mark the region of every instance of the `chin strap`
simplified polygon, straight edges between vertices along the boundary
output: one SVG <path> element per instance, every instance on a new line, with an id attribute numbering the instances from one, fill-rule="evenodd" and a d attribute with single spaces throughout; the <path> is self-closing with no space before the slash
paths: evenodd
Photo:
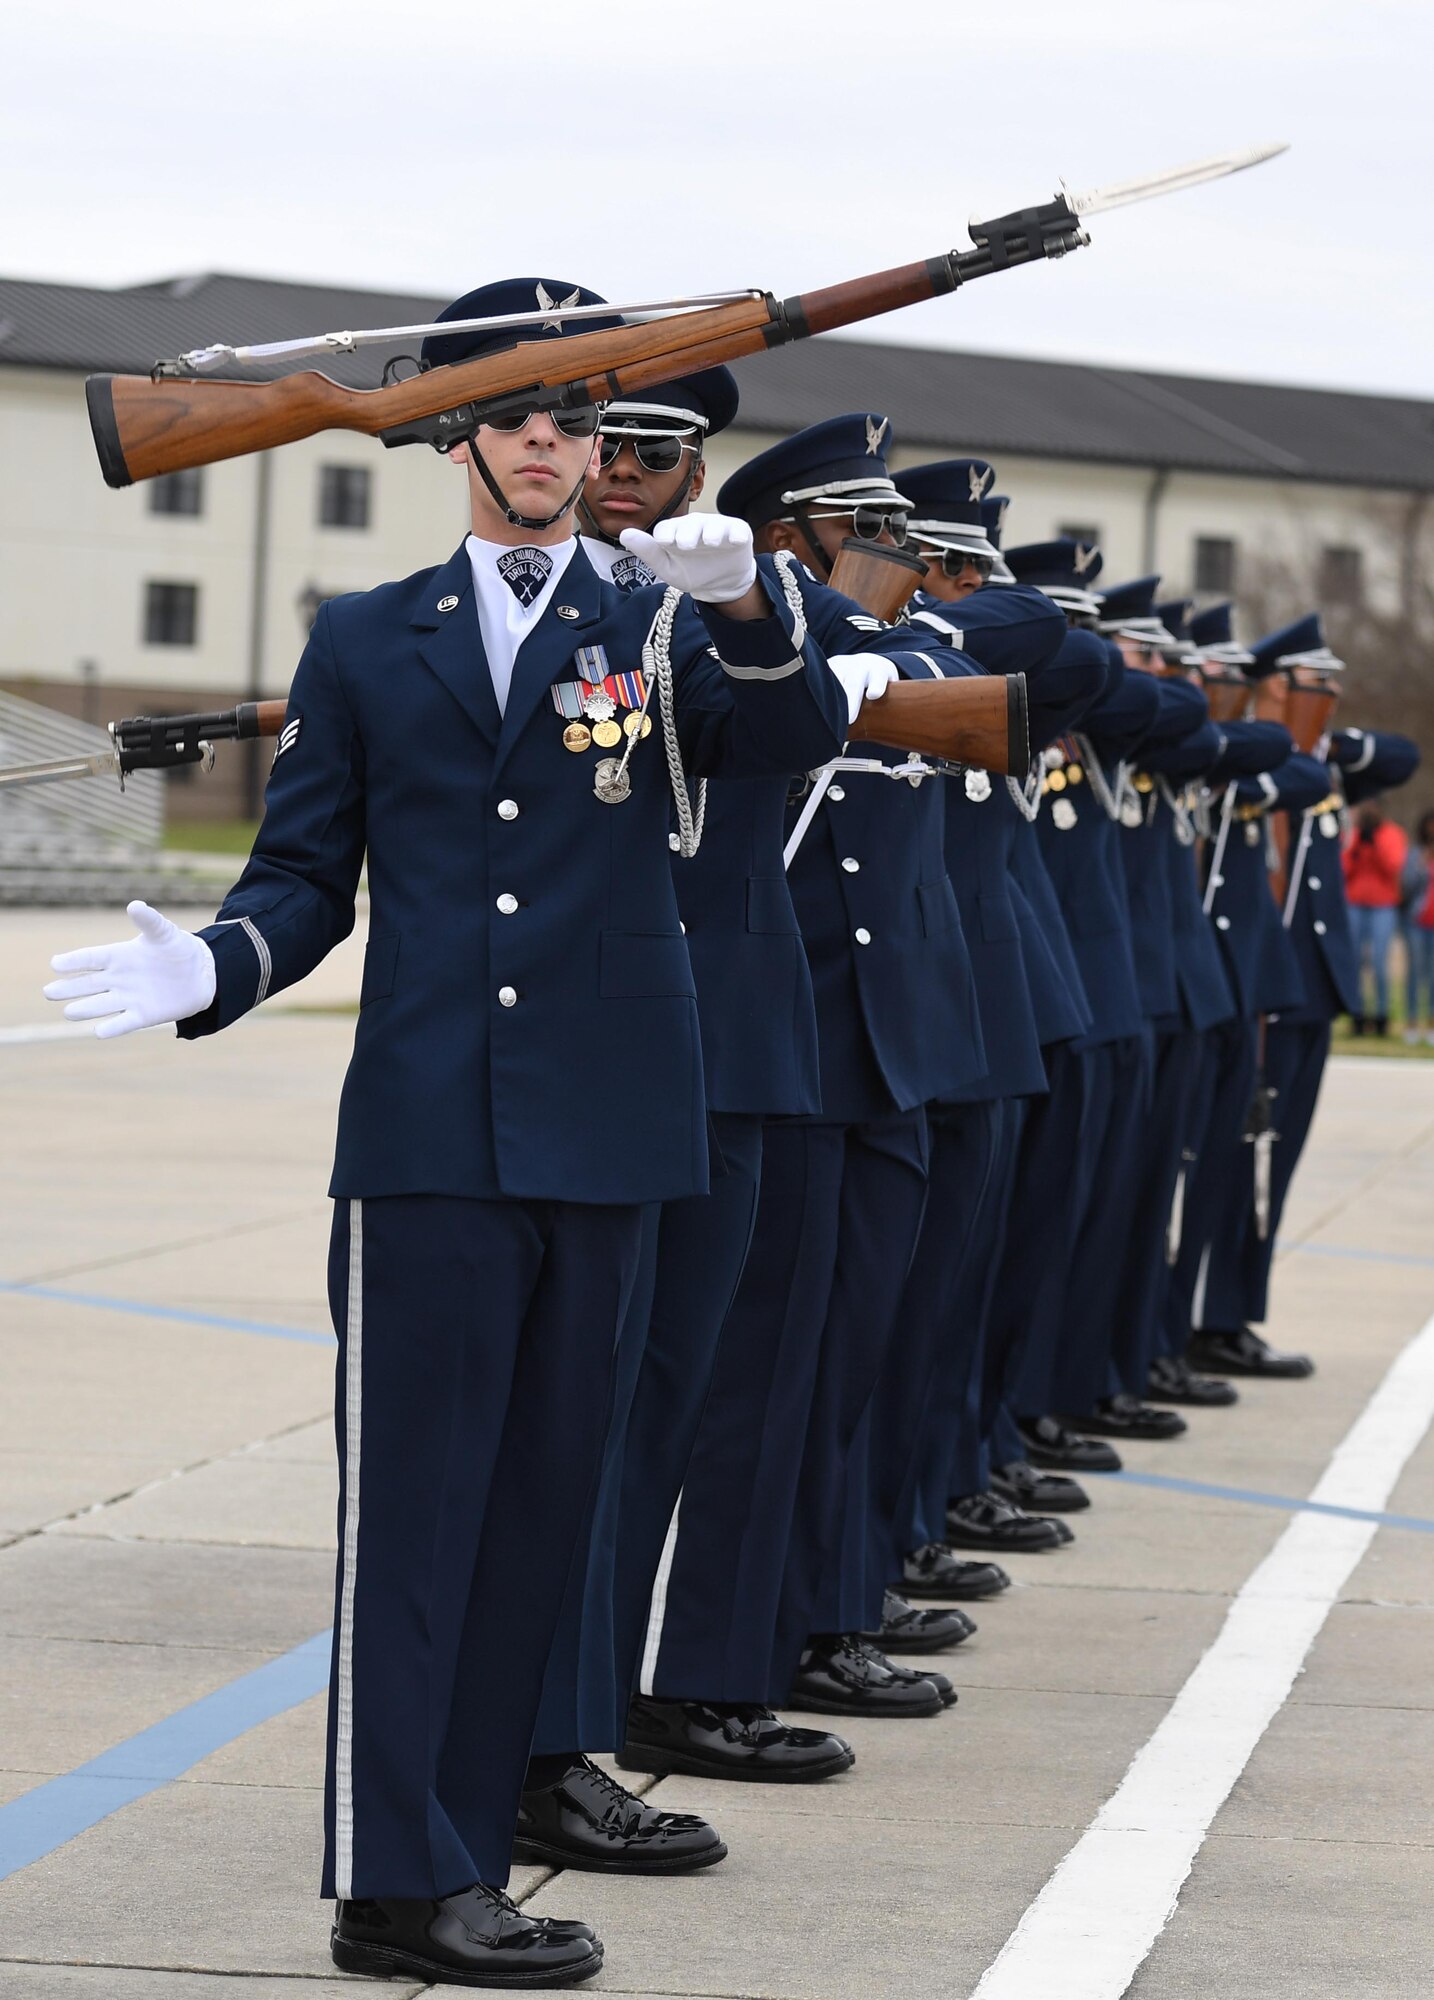
<path id="1" fill-rule="evenodd" d="M 793 518 L 801 533 L 816 564 L 816 573 L 820 580 L 830 582 L 833 566 L 815 531 L 815 524 L 807 510 L 801 504 L 794 504 Z"/>
<path id="2" fill-rule="evenodd" d="M 508 523 L 529 530 L 543 530 L 557 523 L 570 511 L 581 496 L 587 475 L 585 470 L 575 486 L 557 510 L 545 517 L 526 517 L 513 508 L 505 496 L 478 449 L 475 436 L 470 436 L 467 441 L 471 458 L 490 495 L 502 510 Z"/>

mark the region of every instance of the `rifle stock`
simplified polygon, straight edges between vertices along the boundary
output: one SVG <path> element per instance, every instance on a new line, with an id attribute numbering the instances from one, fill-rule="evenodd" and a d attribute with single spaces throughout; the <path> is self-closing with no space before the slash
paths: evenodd
<path id="1" fill-rule="evenodd" d="M 842 543 L 830 575 L 831 587 L 856 601 L 866 611 L 888 623 L 894 621 L 924 577 L 927 567 L 925 560 L 896 547 L 847 536 Z"/>
<path id="2" fill-rule="evenodd" d="M 848 732 L 850 740 L 872 742 L 1023 779 L 1030 768 L 1027 690 L 1023 673 L 1006 676 L 972 676 L 938 681 L 897 681 L 879 699 L 866 701 Z"/>

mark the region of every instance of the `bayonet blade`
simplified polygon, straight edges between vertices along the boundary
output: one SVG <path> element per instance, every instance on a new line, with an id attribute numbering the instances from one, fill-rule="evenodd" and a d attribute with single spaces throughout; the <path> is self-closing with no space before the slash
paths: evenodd
<path id="1" fill-rule="evenodd" d="M 1151 174 L 1081 194 L 1065 192 L 1064 199 L 1073 213 L 1083 217 L 1124 205 L 1168 194 L 1255 166 L 1288 150 L 1288 141 L 1223 154 L 1189 165 Z"/>
<path id="2" fill-rule="evenodd" d="M 110 750 L 87 755 L 0 770 L 0 787 L 30 785 L 88 776 L 121 775 L 118 751 Z"/>

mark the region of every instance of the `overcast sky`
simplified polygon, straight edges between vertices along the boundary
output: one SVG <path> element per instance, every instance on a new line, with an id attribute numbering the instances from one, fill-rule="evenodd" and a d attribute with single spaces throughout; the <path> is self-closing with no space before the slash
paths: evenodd
<path id="1" fill-rule="evenodd" d="M 1194 0 L 943 2 L 918 8 L 805 0 L 382 0 L 246 0 L 239 7 L 121 7 L 116 0 L 8 0 L 0 30 L 0 273 L 114 285 L 209 269 L 455 294 L 489 278 L 541 270 L 624 300 L 750 285 L 786 294 L 966 244 L 965 221 L 1047 199 L 1062 178 L 1078 191 L 1253 142 L 1290 140 L 1285 157 L 1225 182 L 1093 220 L 1093 247 L 1054 266 L 1008 273 L 868 327 L 871 338 L 1434 396 L 1433 7 L 1425 0 Z M 225 325 L 206 337 L 242 342 L 250 330 Z"/>

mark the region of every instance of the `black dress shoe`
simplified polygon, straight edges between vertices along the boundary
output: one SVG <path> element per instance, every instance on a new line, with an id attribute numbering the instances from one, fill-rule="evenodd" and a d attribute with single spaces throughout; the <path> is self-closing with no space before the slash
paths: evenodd
<path id="1" fill-rule="evenodd" d="M 1161 1441 L 1175 1438 L 1189 1429 L 1186 1421 L 1172 1410 L 1160 1409 L 1141 1402 L 1133 1395 L 1123 1392 L 1100 1400 L 1090 1413 L 1067 1417 L 1065 1421 L 1100 1435 Z"/>
<path id="2" fill-rule="evenodd" d="M 941 1713 L 944 1703 L 938 1689 L 928 1678 L 905 1674 L 846 1635 L 815 1635 L 802 1655 L 786 1706 L 799 1710 L 880 1718 L 927 1717 Z"/>
<path id="3" fill-rule="evenodd" d="M 585 1756 L 580 1756 L 555 1783 L 522 1793 L 513 1851 L 516 1859 L 562 1868 L 639 1874 L 691 1872 L 724 1859 L 728 1850 L 713 1828 L 697 1815 L 654 1811 Z"/>
<path id="4" fill-rule="evenodd" d="M 1033 1466 L 1078 1474 L 1113 1473 L 1122 1470 L 1122 1462 L 1112 1447 L 1098 1439 L 1079 1435 L 1051 1416 L 1017 1419 L 1017 1428 L 1026 1446 L 1026 1457 Z"/>
<path id="5" fill-rule="evenodd" d="M 1238 1393 L 1230 1382 L 1210 1376 L 1193 1373 L 1186 1359 L 1161 1356 L 1151 1363 L 1146 1393 L 1152 1401 L 1203 1407 L 1227 1407 L 1238 1402 Z"/>
<path id="6" fill-rule="evenodd" d="M 944 1600 L 977 1601 L 996 1595 L 1010 1586 L 1010 1577 L 995 1563 L 958 1559 L 944 1543 L 927 1543 L 904 1558 L 899 1588 L 905 1596 L 934 1596 Z"/>
<path id="7" fill-rule="evenodd" d="M 630 1701 L 626 1742 L 615 1758 L 621 1768 L 665 1775 L 678 1774 L 752 1782 L 799 1783 L 821 1781 L 850 1769 L 856 1758 L 850 1746 L 839 1736 L 823 1731 L 784 1724 L 765 1705 L 664 1700 L 635 1694 Z"/>
<path id="8" fill-rule="evenodd" d="M 402 1978 L 446 1985 L 507 1988 L 563 1985 L 586 1979 L 602 1968 L 603 1946 L 586 1927 L 527 1917 L 501 1892 L 480 1884 L 457 1894 L 436 1900 L 392 1899 L 339 1901 L 331 1937 L 331 1957 L 340 1970 L 371 1977 Z"/>
<path id="9" fill-rule="evenodd" d="M 974 1634 L 977 1628 L 973 1620 L 954 1608 L 920 1609 L 889 1590 L 884 1593 L 881 1624 L 878 1631 L 859 1635 L 883 1647 L 900 1652 L 921 1653 L 950 1649 Z"/>
<path id="10" fill-rule="evenodd" d="M 952 1546 L 982 1548 L 1004 1553 L 1038 1552 L 1056 1547 L 1070 1537 L 1067 1529 L 1063 1535 L 1055 1521 L 1027 1514 L 996 1494 L 988 1492 L 960 1497 L 949 1504 L 947 1514 L 947 1537 Z"/>
<path id="11" fill-rule="evenodd" d="M 1025 1460 L 1016 1460 L 1004 1466 L 994 1469 L 991 1476 L 991 1490 L 1017 1507 L 1032 1513 L 1055 1513 L 1080 1511 L 1090 1506 L 1089 1496 L 1073 1478 L 1040 1470 Z"/>
<path id="12" fill-rule="evenodd" d="M 1195 1366 L 1214 1370 L 1220 1373 L 1281 1379 L 1302 1379 L 1314 1374 L 1314 1361 L 1305 1355 L 1275 1350 L 1249 1327 L 1233 1331 L 1202 1329 L 1194 1333 L 1189 1344 L 1188 1359 Z"/>
<path id="13" fill-rule="evenodd" d="M 866 1658 L 892 1674 L 900 1681 L 913 1684 L 923 1680 L 931 1684 L 940 1696 L 943 1707 L 956 1705 L 957 1695 L 953 1682 L 942 1673 L 928 1668 L 919 1670 L 899 1666 L 888 1658 L 876 1643 L 860 1635 L 844 1635 L 853 1641 Z"/>

